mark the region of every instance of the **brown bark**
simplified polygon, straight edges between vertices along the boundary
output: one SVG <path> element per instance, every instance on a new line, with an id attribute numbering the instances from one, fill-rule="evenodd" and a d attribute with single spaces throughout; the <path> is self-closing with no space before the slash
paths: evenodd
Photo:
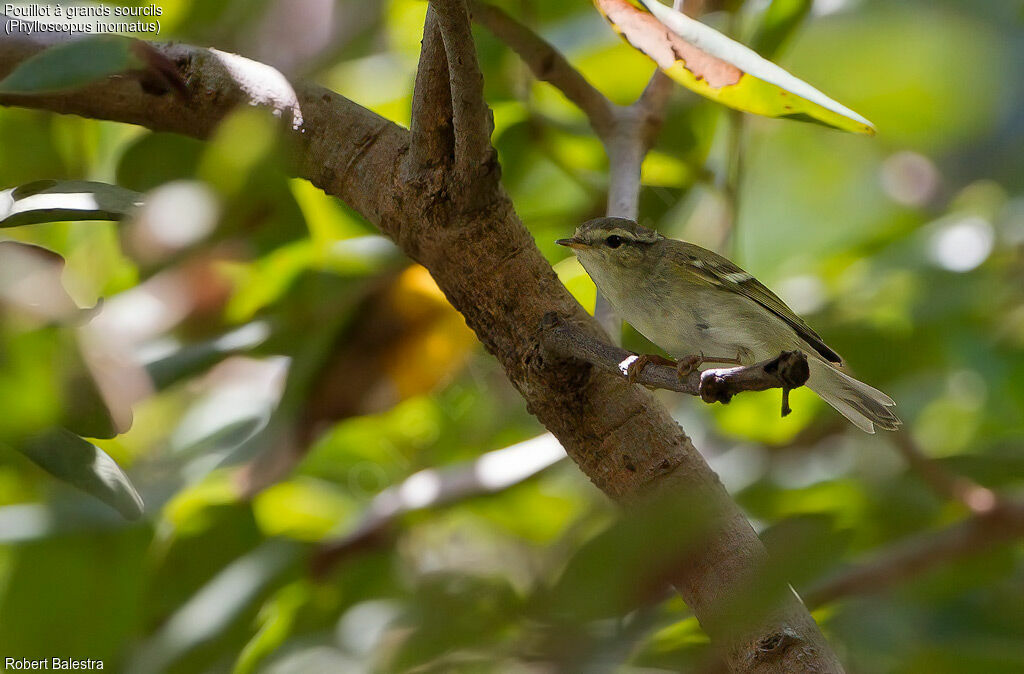
<path id="1" fill-rule="evenodd" d="M 433 3 L 444 35 L 453 89 L 453 102 L 457 172 L 444 163 L 424 168 L 407 164 L 410 136 L 405 130 L 335 93 L 311 84 L 289 84 L 278 72 L 234 55 L 179 45 L 157 47 L 176 63 L 190 90 L 190 100 L 147 94 L 134 80 L 112 79 L 71 92 L 33 97 L 0 95 L 0 103 L 130 123 L 203 138 L 235 106 L 263 105 L 282 117 L 295 146 L 295 172 L 353 207 L 430 270 L 442 290 L 504 369 L 532 412 L 557 437 L 569 455 L 601 490 L 626 505 L 677 490 L 704 504 L 711 513 L 708 538 L 670 579 L 726 656 L 732 670 L 742 672 L 838 672 L 843 670 L 800 600 L 783 588 L 773 612 L 740 631 L 725 616 L 745 587 L 752 587 L 767 554 L 756 534 L 684 432 L 646 390 L 575 361 L 548 359 L 541 345 L 541 318 L 550 311 L 599 337 L 599 328 L 565 289 L 533 242 L 499 183 L 497 167 L 488 143 L 489 121 L 482 101 L 468 100 L 469 91 L 479 97 L 476 60 L 461 0 Z M 0 77 L 40 48 L 29 37 L 0 36 Z M 416 98 L 414 128 L 442 129 L 447 111 Z"/>

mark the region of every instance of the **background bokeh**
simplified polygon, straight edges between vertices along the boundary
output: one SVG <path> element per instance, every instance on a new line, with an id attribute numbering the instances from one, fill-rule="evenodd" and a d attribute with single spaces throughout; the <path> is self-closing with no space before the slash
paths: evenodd
<path id="1" fill-rule="evenodd" d="M 433 283 L 348 207 L 286 174 L 273 120 L 250 108 L 230 116 L 207 144 L 125 125 L 0 108 L 0 190 L 41 179 L 97 180 L 146 193 L 145 205 L 127 223 L 61 222 L 0 231 L 0 656 L 102 658 L 108 670 L 141 672 L 490 671 L 683 671 L 708 664 L 708 641 L 679 598 L 640 586 L 637 534 L 551 441 Z M 943 466 L 1009 496 L 1024 484 L 1024 4 L 1013 0 L 817 0 L 809 18 L 776 57 L 786 68 L 876 122 L 874 139 L 790 121 L 746 117 L 738 220 L 721 191 L 729 113 L 680 89 L 673 97 L 660 140 L 644 165 L 641 222 L 724 252 L 776 290 L 845 357 L 856 375 L 891 394 L 916 444 Z M 887 545 L 961 520 L 966 509 L 935 494 L 895 451 L 892 435 L 863 435 L 806 390 L 797 390 L 791 416 L 780 420 L 778 393 L 744 394 L 725 407 L 661 394 L 779 558 L 798 591 Z M 814 613 L 851 672 L 1024 672 L 1024 548 L 1014 543 L 940 565 L 891 588 L 826 604 Z M 161 37 L 241 52 L 324 84 L 391 119 L 406 125 L 426 3 L 418 0 L 167 0 Z M 608 161 L 581 113 L 549 86 L 536 82 L 509 50 L 480 28 L 476 35 L 506 188 L 537 243 L 582 303 L 593 305 L 593 285 L 553 241 L 604 210 Z M 589 2 L 496 1 L 553 42 L 611 99 L 628 104 L 643 90 L 654 66 L 614 35 Z M 146 515 L 136 522 L 49 476 L 18 451 L 26 436 L 59 425 L 89 437 L 124 468 L 146 501 Z M 767 3 L 748 0 L 704 18 L 749 40 Z M 2 241 L 28 242 L 60 254 L 21 258 Z M 654 349 L 627 331 L 629 347 Z"/>

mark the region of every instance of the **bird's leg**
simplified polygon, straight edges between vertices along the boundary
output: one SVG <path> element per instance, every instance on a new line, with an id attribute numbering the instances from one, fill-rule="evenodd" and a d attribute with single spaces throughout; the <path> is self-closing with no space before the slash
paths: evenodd
<path id="1" fill-rule="evenodd" d="M 739 354 L 735 357 L 730 358 L 726 357 L 707 357 L 702 353 L 698 355 L 690 355 L 679 359 L 676 365 L 679 379 L 684 379 L 694 372 L 702 365 L 706 363 L 742 365 Z"/>
<path id="2" fill-rule="evenodd" d="M 641 354 L 627 366 L 627 378 L 630 383 L 635 383 L 635 381 L 649 364 L 665 365 L 671 367 L 676 367 L 676 362 L 656 354 Z"/>

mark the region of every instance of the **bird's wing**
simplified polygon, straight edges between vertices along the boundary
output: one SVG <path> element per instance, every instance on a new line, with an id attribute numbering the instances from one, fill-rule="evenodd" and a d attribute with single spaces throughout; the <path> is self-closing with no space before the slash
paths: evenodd
<path id="1" fill-rule="evenodd" d="M 809 345 L 828 361 L 841 364 L 842 359 L 836 352 L 826 345 L 820 336 L 798 316 L 775 294 L 750 274 L 727 259 L 713 252 L 690 243 L 677 241 L 676 253 L 684 257 L 681 261 L 684 268 L 706 282 L 742 295 L 766 308 L 787 323 Z"/>

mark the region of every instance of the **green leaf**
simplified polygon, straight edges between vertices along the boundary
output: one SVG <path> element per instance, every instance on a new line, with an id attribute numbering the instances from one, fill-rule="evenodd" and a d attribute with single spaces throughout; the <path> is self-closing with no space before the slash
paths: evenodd
<path id="1" fill-rule="evenodd" d="M 137 40 L 115 35 L 104 35 L 67 42 L 48 48 L 23 61 L 5 78 L 0 82 L 0 93 L 15 94 L 39 94 L 77 88 L 109 76 L 144 67 L 145 63 L 137 56 L 134 46 Z"/>
<path id="2" fill-rule="evenodd" d="M 664 492 L 621 515 L 608 527 L 575 550 L 558 579 L 550 588 L 539 590 L 534 598 L 534 610 L 545 619 L 559 623 L 576 625 L 590 621 L 621 616 L 642 606 L 659 601 L 674 570 L 707 542 L 709 517 L 708 507 L 696 494 Z"/>
<path id="3" fill-rule="evenodd" d="M 812 121 L 850 131 L 872 135 L 875 131 L 872 123 L 748 48 L 712 28 L 654 0 L 638 0 L 647 13 L 625 0 L 594 0 L 595 5 L 617 31 L 635 48 L 650 57 L 673 80 L 703 96 L 735 109 L 771 117 L 786 117 L 803 121 Z"/>
<path id="4" fill-rule="evenodd" d="M 40 180 L 0 192 L 0 228 L 15 227 L 39 223 L 69 220 L 121 220 L 141 204 L 142 194 L 114 185 L 87 181 L 72 181 Z"/>
<path id="5" fill-rule="evenodd" d="M 163 390 L 183 380 L 205 371 L 231 355 L 248 351 L 262 344 L 270 334 L 270 327 L 264 322 L 252 322 L 214 339 L 187 345 L 159 359 L 146 363 L 145 367 L 156 390 Z"/>
<path id="6" fill-rule="evenodd" d="M 261 608 L 257 620 L 260 626 L 256 633 L 239 654 L 233 669 L 233 674 L 248 674 L 257 671 L 261 662 L 271 656 L 288 638 L 303 609 L 309 601 L 312 594 L 309 580 L 300 579 L 285 586 L 276 592 Z"/>
<path id="7" fill-rule="evenodd" d="M 116 509 L 128 520 L 138 519 L 143 514 L 144 502 L 128 478 L 112 458 L 93 444 L 65 429 L 57 428 L 24 442 L 19 448 L 28 458 L 55 477 L 93 496 Z"/>
<path id="8" fill-rule="evenodd" d="M 128 144 L 121 155 L 116 171 L 115 182 L 129 189 L 144 192 L 155 189 L 166 183 L 181 180 L 194 180 L 205 147 L 202 141 L 172 133 L 158 133 L 145 134 Z M 154 157 L 160 157 L 159 161 L 154 161 Z"/>
<path id="9" fill-rule="evenodd" d="M 766 58 L 770 58 L 779 51 L 789 40 L 809 14 L 814 0 L 772 0 L 771 4 L 763 15 L 757 30 L 751 42 L 752 49 Z"/>
<path id="10" fill-rule="evenodd" d="M 175 671 L 174 665 L 194 651 L 224 636 L 271 587 L 284 576 L 297 573 L 293 567 L 300 558 L 302 548 L 289 541 L 270 539 L 225 566 L 163 622 L 161 626 L 136 648 L 132 659 L 124 671 L 145 672 Z M 194 671 L 196 667 L 188 668 L 182 666 L 176 671 Z"/>

